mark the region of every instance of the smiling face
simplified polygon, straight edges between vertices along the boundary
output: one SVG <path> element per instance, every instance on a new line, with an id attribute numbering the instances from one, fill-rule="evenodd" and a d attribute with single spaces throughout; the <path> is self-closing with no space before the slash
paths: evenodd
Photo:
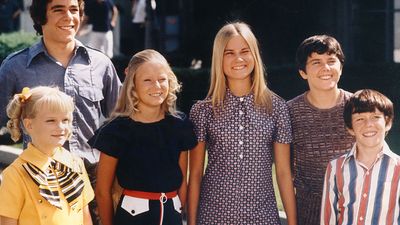
<path id="1" fill-rule="evenodd" d="M 72 122 L 72 112 L 55 112 L 45 108 L 41 108 L 36 114 L 34 118 L 28 118 L 24 119 L 24 126 L 27 132 L 30 136 L 32 140 L 32 144 L 37 148 L 43 152 L 50 155 L 53 153 L 56 148 L 63 146 L 63 145 L 70 135 Z"/>
<path id="2" fill-rule="evenodd" d="M 254 59 L 251 52 L 249 46 L 243 37 L 239 35 L 235 35 L 235 36 L 231 38 L 228 42 L 226 46 L 223 55 L 223 70 L 226 77 L 228 81 L 228 83 L 236 81 L 242 81 L 251 82 L 251 74 L 254 68 Z"/>
<path id="3" fill-rule="evenodd" d="M 42 27 L 43 33 L 43 37 L 47 46 L 52 45 L 59 43 L 64 44 L 74 43 L 74 39 L 77 31 L 78 31 L 80 23 L 80 17 L 78 1 L 76 0 L 53 0 L 47 4 L 47 8 L 46 15 L 47 21 Z"/>
<path id="4" fill-rule="evenodd" d="M 299 69 L 299 72 L 303 79 L 307 80 L 311 91 L 315 90 L 318 91 L 327 91 L 337 89 L 337 85 L 339 81 L 342 71 L 342 66 L 337 56 L 333 54 L 329 55 L 328 53 L 320 54 L 313 52 L 308 58 L 306 64 L 305 71 Z"/>
<path id="5" fill-rule="evenodd" d="M 383 113 L 376 109 L 375 112 L 370 112 L 356 113 L 352 114 L 352 129 L 348 129 L 351 135 L 355 136 L 357 144 L 357 148 L 363 150 L 374 150 L 378 151 L 382 148 L 386 134 L 390 130 L 391 126 L 391 122 L 387 122 L 385 117 Z"/>
<path id="6" fill-rule="evenodd" d="M 142 112 L 150 108 L 155 109 L 161 109 L 164 102 L 168 95 L 169 89 L 169 85 L 168 76 L 167 72 L 165 68 L 162 64 L 154 62 L 146 62 L 139 67 L 136 72 L 134 80 L 135 84 L 135 89 L 138 99 L 139 99 L 138 108 Z"/>

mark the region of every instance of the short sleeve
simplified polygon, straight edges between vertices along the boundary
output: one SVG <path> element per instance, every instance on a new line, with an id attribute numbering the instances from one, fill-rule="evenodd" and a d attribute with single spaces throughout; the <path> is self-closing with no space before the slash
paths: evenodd
<path id="1" fill-rule="evenodd" d="M 23 190 L 24 183 L 21 178 L 21 177 L 16 168 L 11 165 L 3 171 L 2 175 L 3 177 L 0 187 L 0 215 L 3 216 L 15 219 L 19 218 L 25 199 L 25 194 Z"/>
<path id="2" fill-rule="evenodd" d="M 290 117 L 288 106 L 284 100 L 277 96 L 273 96 L 273 115 L 275 119 L 276 123 L 276 127 L 274 137 L 274 142 L 285 144 L 290 144 L 292 141 L 292 133 Z"/>
<path id="3" fill-rule="evenodd" d="M 110 123 L 103 126 L 96 131 L 95 132 L 94 136 L 88 141 L 88 143 L 91 147 L 96 149 L 106 154 L 115 158 L 118 158 L 121 153 L 121 150 L 124 148 L 123 144 L 125 142 L 121 140 L 122 138 L 116 135 L 122 131 L 117 129 L 119 128 L 113 124 L 111 121 Z"/>
<path id="4" fill-rule="evenodd" d="M 209 116 L 211 116 L 212 111 L 211 106 L 210 106 L 203 101 L 199 101 L 192 106 L 189 117 L 193 124 L 195 135 L 197 136 L 197 140 L 200 141 L 204 142 L 206 141 Z"/>
<path id="5" fill-rule="evenodd" d="M 181 138 L 182 136 L 180 148 L 183 151 L 189 150 L 193 148 L 197 145 L 197 138 L 194 132 L 193 124 L 187 116 L 185 116 L 183 120 L 183 124 L 181 134 Z"/>

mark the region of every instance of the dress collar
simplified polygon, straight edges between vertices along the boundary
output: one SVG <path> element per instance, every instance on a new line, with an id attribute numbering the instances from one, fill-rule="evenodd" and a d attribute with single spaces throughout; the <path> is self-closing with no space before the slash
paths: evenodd
<path id="1" fill-rule="evenodd" d="M 67 150 L 62 147 L 60 147 L 57 149 L 52 157 L 50 157 L 45 154 L 38 149 L 30 143 L 29 143 L 27 148 L 21 153 L 20 158 L 34 165 L 40 169 L 40 170 L 44 171 L 49 167 L 51 160 L 52 159 L 57 161 L 72 169 L 73 172 L 77 172 L 81 173 L 83 171 L 82 170 L 77 162 L 77 158 L 72 156 L 72 154 L 66 154 Z"/>
<path id="2" fill-rule="evenodd" d="M 253 92 L 250 92 L 249 94 L 242 96 L 235 96 L 228 87 L 226 90 L 226 99 L 232 100 L 236 102 L 248 102 L 253 100 L 254 96 Z"/>

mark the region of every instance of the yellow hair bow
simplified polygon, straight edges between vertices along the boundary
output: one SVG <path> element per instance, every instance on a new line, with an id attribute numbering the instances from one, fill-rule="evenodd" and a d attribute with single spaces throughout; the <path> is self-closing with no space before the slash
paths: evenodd
<path id="1" fill-rule="evenodd" d="M 18 95 L 21 102 L 23 103 L 28 100 L 31 96 L 32 94 L 30 93 L 30 89 L 29 87 L 25 87 L 21 90 L 23 91 L 19 94 Z"/>

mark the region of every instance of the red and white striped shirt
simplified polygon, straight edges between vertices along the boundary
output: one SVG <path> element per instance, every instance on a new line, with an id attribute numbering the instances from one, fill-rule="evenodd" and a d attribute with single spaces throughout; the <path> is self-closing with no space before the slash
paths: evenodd
<path id="1" fill-rule="evenodd" d="M 399 180 L 400 176 L 400 157 L 391 151 L 385 142 L 383 149 L 378 155 L 372 167 L 368 169 L 361 163 L 357 161 L 355 156 L 356 152 L 355 144 L 350 152 L 332 161 L 328 164 L 325 176 L 324 187 L 321 210 L 321 225 L 344 224 L 371 225 L 400 225 L 400 184 Z"/>

